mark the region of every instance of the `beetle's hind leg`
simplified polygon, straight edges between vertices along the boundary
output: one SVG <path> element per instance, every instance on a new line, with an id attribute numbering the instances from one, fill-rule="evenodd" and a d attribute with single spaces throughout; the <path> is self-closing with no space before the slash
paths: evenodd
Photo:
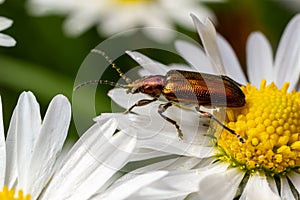
<path id="1" fill-rule="evenodd" d="M 159 100 L 155 98 L 153 99 L 143 99 L 138 101 L 128 109 L 124 112 L 124 114 L 128 114 L 133 108 L 147 105 L 153 102 Z"/>
<path id="2" fill-rule="evenodd" d="M 205 117 L 215 121 L 216 122 L 222 127 L 228 131 L 232 134 L 236 136 L 239 140 L 240 142 L 244 143 L 245 141 L 245 139 L 233 130 L 228 127 L 225 125 L 220 121 L 216 118 L 210 113 L 203 111 L 201 111 L 199 107 L 195 107 L 196 110 L 200 113 L 202 117 Z"/>
<path id="3" fill-rule="evenodd" d="M 181 141 L 183 138 L 183 133 L 176 121 L 168 117 L 163 114 L 168 108 L 172 106 L 172 104 L 173 103 L 169 102 L 165 104 L 160 104 L 158 110 L 158 112 L 162 118 L 163 118 L 167 121 L 174 125 L 176 128 L 178 135 L 178 137 Z"/>

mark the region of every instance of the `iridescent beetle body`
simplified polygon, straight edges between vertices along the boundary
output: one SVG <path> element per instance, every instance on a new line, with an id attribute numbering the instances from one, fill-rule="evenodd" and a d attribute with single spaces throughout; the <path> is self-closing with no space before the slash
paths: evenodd
<path id="1" fill-rule="evenodd" d="M 245 105 L 245 96 L 236 82 L 226 76 L 220 76 L 208 74 L 189 71 L 173 70 L 169 70 L 165 76 L 157 75 L 144 77 L 135 81 L 130 84 L 131 88 L 127 90 L 130 93 L 143 93 L 156 98 L 162 95 L 169 101 L 187 104 L 196 104 L 204 106 L 227 107 L 241 107 Z"/>
<path id="2" fill-rule="evenodd" d="M 244 139 L 234 131 L 226 126 L 211 114 L 200 110 L 200 106 L 221 107 L 243 107 L 246 103 L 244 94 L 240 88 L 240 84 L 228 77 L 196 72 L 176 70 L 171 70 L 167 72 L 165 76 L 161 75 L 146 76 L 134 81 L 124 75 L 118 67 L 106 56 L 104 52 L 97 50 L 91 50 L 94 52 L 104 56 L 109 63 L 117 70 L 119 74 L 128 84 L 126 85 L 112 82 L 105 80 L 101 80 L 89 81 L 81 84 L 74 88 L 74 91 L 80 87 L 91 84 L 106 84 L 123 88 L 129 93 L 135 94 L 138 93 L 143 93 L 149 95 L 153 99 L 141 99 L 124 112 L 127 113 L 131 112 L 133 108 L 146 105 L 158 100 L 162 94 L 168 101 L 168 103 L 160 104 L 158 108 L 158 112 L 160 116 L 175 126 L 178 133 L 178 138 L 183 139 L 183 134 L 177 122 L 163 114 L 167 109 L 173 105 L 195 105 L 195 109 L 203 116 L 211 119 L 217 122 L 221 126 L 237 137 L 243 143 Z"/>

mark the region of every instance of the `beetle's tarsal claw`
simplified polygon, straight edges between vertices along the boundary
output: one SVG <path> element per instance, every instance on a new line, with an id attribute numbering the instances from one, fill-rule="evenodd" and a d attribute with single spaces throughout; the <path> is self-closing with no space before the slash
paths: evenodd
<path id="1" fill-rule="evenodd" d="M 179 129 L 176 131 L 178 132 L 178 136 L 179 140 L 183 140 L 184 138 L 184 136 L 181 130 Z"/>

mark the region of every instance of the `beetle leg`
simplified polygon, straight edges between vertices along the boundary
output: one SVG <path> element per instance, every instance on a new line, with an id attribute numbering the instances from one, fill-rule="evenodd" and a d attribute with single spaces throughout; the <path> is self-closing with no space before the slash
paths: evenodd
<path id="1" fill-rule="evenodd" d="M 233 130 L 229 128 L 221 122 L 210 113 L 203 111 L 201 111 L 199 107 L 194 108 L 201 114 L 201 116 L 208 118 L 215 121 L 216 122 L 222 127 L 228 131 L 232 134 L 236 136 L 239 140 L 240 142 L 244 143 L 245 141 L 245 139 Z"/>
<path id="2" fill-rule="evenodd" d="M 124 112 L 124 114 L 128 114 L 133 108 L 142 106 L 147 105 L 153 102 L 159 100 L 155 98 L 153 99 L 143 99 L 138 101 L 128 109 Z"/>
<path id="3" fill-rule="evenodd" d="M 173 103 L 169 102 L 165 104 L 160 104 L 158 110 L 158 112 L 162 118 L 163 118 L 167 121 L 174 125 L 176 128 L 178 134 L 178 138 L 181 140 L 183 139 L 183 135 L 182 131 L 176 121 L 171 119 L 163 114 L 168 108 L 172 106 L 172 104 Z"/>

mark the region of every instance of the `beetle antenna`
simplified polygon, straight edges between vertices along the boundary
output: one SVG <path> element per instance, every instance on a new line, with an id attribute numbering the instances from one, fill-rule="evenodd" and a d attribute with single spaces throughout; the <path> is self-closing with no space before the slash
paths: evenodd
<path id="1" fill-rule="evenodd" d="M 97 49 L 92 49 L 91 52 L 94 53 L 98 54 L 105 58 L 105 59 L 108 63 L 112 65 L 112 69 L 113 68 L 118 72 L 120 77 L 123 79 L 124 79 L 125 82 L 129 84 L 133 82 L 132 81 L 129 77 L 125 76 L 125 75 L 121 70 L 113 61 L 110 57 L 107 56 L 105 52 Z"/>
<path id="2" fill-rule="evenodd" d="M 94 80 L 90 81 L 84 82 L 76 86 L 73 90 L 74 91 L 84 86 L 88 85 L 101 84 L 108 85 L 116 87 L 118 87 L 126 89 L 127 89 L 131 87 L 128 85 L 121 84 L 113 82 L 106 80 Z"/>

